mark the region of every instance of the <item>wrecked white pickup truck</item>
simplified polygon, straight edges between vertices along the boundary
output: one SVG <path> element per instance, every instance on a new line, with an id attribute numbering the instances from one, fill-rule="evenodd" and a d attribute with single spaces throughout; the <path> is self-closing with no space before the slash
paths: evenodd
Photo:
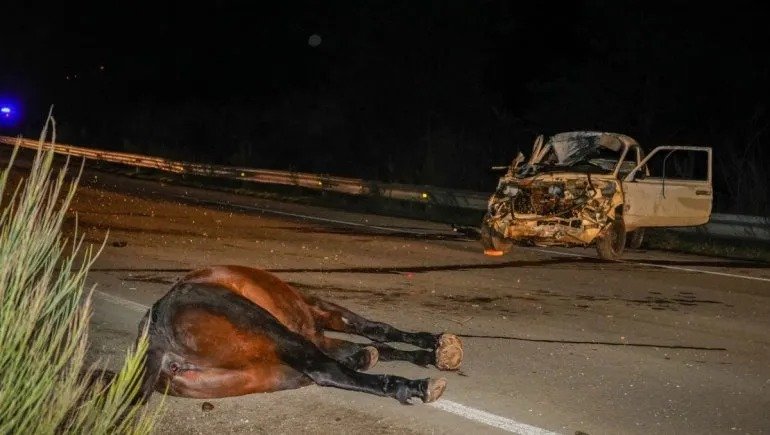
<path id="1" fill-rule="evenodd" d="M 499 180 L 497 188 L 489 200 L 487 212 L 481 224 L 481 240 L 487 255 L 502 255 L 511 249 L 513 244 L 541 246 L 584 246 L 595 245 L 599 256 L 604 259 L 618 259 L 627 245 L 637 249 L 641 244 L 645 227 L 667 227 L 696 226 L 709 222 L 712 206 L 712 149 L 707 147 L 677 146 L 659 146 L 646 156 L 638 143 L 628 136 L 613 133 L 580 131 L 556 134 L 545 141 L 542 135 L 537 138 L 528 162 L 520 152 L 510 166 L 499 168 L 508 170 Z"/>

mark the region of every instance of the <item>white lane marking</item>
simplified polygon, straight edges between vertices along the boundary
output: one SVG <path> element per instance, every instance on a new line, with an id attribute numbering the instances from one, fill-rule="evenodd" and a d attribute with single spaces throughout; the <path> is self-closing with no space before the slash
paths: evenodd
<path id="1" fill-rule="evenodd" d="M 517 422 L 513 420 L 470 407 L 451 401 L 443 399 L 438 399 L 440 400 L 429 404 L 443 411 L 448 412 L 473 421 L 495 427 L 506 431 L 523 435 L 557 435 L 557 434 L 537 427 Z M 121 297 L 96 290 L 94 294 L 99 297 L 128 309 L 142 313 L 145 313 L 150 307 Z"/>
<path id="2" fill-rule="evenodd" d="M 408 229 L 387 227 L 368 224 L 333 219 L 281 211 L 272 209 L 246 205 L 229 203 L 220 201 L 204 200 L 182 195 L 173 195 L 176 197 L 198 202 L 245 209 L 298 218 L 307 220 L 311 220 L 353 226 L 363 227 L 398 233 L 407 233 L 421 235 L 433 234 L 437 231 Z"/>
<path id="3" fill-rule="evenodd" d="M 557 435 L 557 433 L 553 432 L 534 426 L 522 423 L 484 411 L 469 407 L 449 400 L 441 399 L 428 405 L 439 409 L 462 417 L 471 420 L 491 426 L 505 431 L 522 435 Z"/>
<path id="4" fill-rule="evenodd" d="M 150 307 L 139 303 L 135 302 L 110 294 L 98 290 L 94 290 L 94 294 L 104 299 L 134 311 L 144 314 Z"/>
<path id="5" fill-rule="evenodd" d="M 650 267 L 654 267 L 666 269 L 677 270 L 695 273 L 701 273 L 736 278 L 760 281 L 766 282 L 770 282 L 770 278 L 759 277 L 714 271 L 676 266 L 664 265 L 631 260 L 611 260 L 615 262 L 640 265 Z M 591 258 L 584 255 L 557 251 L 544 249 L 528 248 L 528 249 L 544 253 L 584 258 Z"/>

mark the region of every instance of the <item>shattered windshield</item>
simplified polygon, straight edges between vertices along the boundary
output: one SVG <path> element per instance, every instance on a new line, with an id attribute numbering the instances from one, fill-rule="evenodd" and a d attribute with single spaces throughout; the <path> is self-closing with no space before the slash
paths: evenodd
<path id="1" fill-rule="evenodd" d="M 543 146 L 544 154 L 539 160 L 534 161 L 532 166 L 525 169 L 528 173 L 552 170 L 558 170 L 567 167 L 571 170 L 597 172 L 612 172 L 616 165 L 623 147 L 621 141 L 616 137 L 610 134 L 595 132 L 570 132 L 553 135 Z"/>
<path id="2" fill-rule="evenodd" d="M 568 166 L 583 160 L 590 154 L 598 148 L 595 136 L 589 136 L 577 136 L 557 137 L 553 137 L 546 145 L 551 145 L 554 154 L 557 159 L 553 164 L 561 166 Z"/>

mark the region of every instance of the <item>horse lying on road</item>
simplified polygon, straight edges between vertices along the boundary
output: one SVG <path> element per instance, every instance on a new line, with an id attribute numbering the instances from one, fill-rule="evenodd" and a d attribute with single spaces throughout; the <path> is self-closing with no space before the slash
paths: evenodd
<path id="1" fill-rule="evenodd" d="M 139 332 L 147 330 L 149 343 L 142 387 L 142 399 L 146 401 L 154 391 L 191 398 L 215 398 L 292 389 L 312 384 L 358 391 L 395 398 L 403 404 L 416 397 L 425 402 L 436 401 L 447 387 L 445 378 L 408 379 L 391 375 L 375 375 L 360 372 L 370 369 L 380 360 L 403 360 L 422 366 L 432 365 L 441 370 L 457 370 L 463 360 L 462 341 L 456 335 L 406 332 L 387 324 L 368 320 L 338 305 L 303 294 L 266 271 L 240 266 L 216 266 L 191 272 L 174 285 L 169 292 L 150 308 L 140 323 Z M 324 330 L 354 334 L 370 338 L 373 343 L 361 344 L 324 336 Z M 390 347 L 384 342 L 400 342 L 418 346 L 421 350 L 407 351 Z"/>

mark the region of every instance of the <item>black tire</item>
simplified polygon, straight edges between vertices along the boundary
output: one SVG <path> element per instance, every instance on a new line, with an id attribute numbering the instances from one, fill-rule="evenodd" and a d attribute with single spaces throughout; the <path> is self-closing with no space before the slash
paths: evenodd
<path id="1" fill-rule="evenodd" d="M 481 242 L 485 250 L 486 249 L 492 249 L 506 253 L 512 249 L 513 242 L 507 240 L 495 230 L 485 223 L 482 223 L 481 228 Z"/>
<path id="2" fill-rule="evenodd" d="M 627 242 L 627 247 L 630 249 L 640 249 L 644 241 L 645 229 L 643 228 L 639 228 L 635 230 L 630 232 L 629 232 L 627 238 L 626 236 Z"/>
<path id="3" fill-rule="evenodd" d="M 611 223 L 609 228 L 602 237 L 598 238 L 596 242 L 596 247 L 598 255 L 601 259 L 610 260 L 614 260 L 618 259 L 622 256 L 626 242 L 626 234 L 624 222 L 620 216 Z"/>

